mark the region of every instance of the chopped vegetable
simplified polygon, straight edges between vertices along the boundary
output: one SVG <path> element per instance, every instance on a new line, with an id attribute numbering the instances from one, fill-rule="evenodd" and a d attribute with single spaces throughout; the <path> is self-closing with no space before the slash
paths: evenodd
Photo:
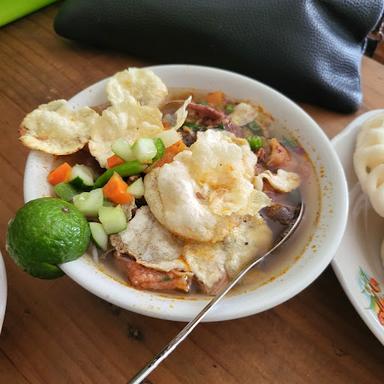
<path id="1" fill-rule="evenodd" d="M 142 178 L 141 177 L 128 186 L 128 189 L 126 190 L 136 198 L 141 198 L 144 194 L 144 184 Z"/>
<path id="2" fill-rule="evenodd" d="M 215 92 L 209 93 L 207 96 L 207 102 L 212 105 L 216 105 L 214 106 L 220 105 L 224 103 L 224 93 L 219 91 L 217 91 Z"/>
<path id="3" fill-rule="evenodd" d="M 119 174 L 115 172 L 103 188 L 103 192 L 104 196 L 114 203 L 119 204 L 126 204 L 132 202 L 134 199 L 133 195 L 128 192 L 127 191 L 128 186 Z"/>
<path id="4" fill-rule="evenodd" d="M 180 152 L 186 149 L 187 148 L 183 141 L 178 141 L 178 142 L 167 148 L 166 149 L 164 154 L 163 157 L 155 162 L 143 172 L 147 173 L 150 172 L 152 169 L 163 166 L 164 164 L 172 162 L 174 157 Z"/>
<path id="5" fill-rule="evenodd" d="M 114 204 L 110 201 L 108 199 L 104 199 L 103 204 L 103 206 L 109 207 L 113 207 L 116 205 Z"/>
<path id="6" fill-rule="evenodd" d="M 98 213 L 99 219 L 106 233 L 109 234 L 117 233 L 123 231 L 127 226 L 127 222 L 125 214 L 121 206 L 117 205 L 116 207 L 101 207 Z"/>
<path id="7" fill-rule="evenodd" d="M 108 236 L 104 229 L 102 224 L 94 222 L 90 222 L 89 224 L 91 232 L 92 237 L 97 246 L 101 248 L 102 250 L 106 251 L 108 247 Z"/>
<path id="8" fill-rule="evenodd" d="M 140 174 L 147 167 L 136 160 L 132 160 L 134 161 L 129 161 L 122 164 L 109 169 L 100 176 L 96 181 L 93 188 L 99 188 L 105 185 L 115 172 L 119 174 L 120 176 L 125 177 Z"/>
<path id="9" fill-rule="evenodd" d="M 54 186 L 54 191 L 57 196 L 62 199 L 69 202 L 73 199 L 73 197 L 79 193 L 72 185 L 63 182 L 58 184 Z"/>
<path id="10" fill-rule="evenodd" d="M 171 129 L 163 131 L 157 135 L 157 138 L 161 139 L 163 143 L 166 148 L 179 141 L 182 139 L 181 135 L 177 131 L 173 129 Z"/>
<path id="11" fill-rule="evenodd" d="M 251 136 L 246 138 L 250 146 L 251 150 L 255 151 L 256 150 L 261 149 L 259 148 L 263 147 L 263 138 L 259 136 Z"/>
<path id="12" fill-rule="evenodd" d="M 157 149 L 153 140 L 149 138 L 139 138 L 134 144 L 132 148 L 134 156 L 138 160 L 142 163 L 151 163 L 153 158 L 155 157 L 157 153 Z"/>
<path id="13" fill-rule="evenodd" d="M 163 139 L 158 138 L 154 138 L 154 143 L 157 150 L 157 154 L 156 155 L 153 159 L 153 161 L 157 161 L 159 159 L 164 155 L 165 151 L 165 146 L 162 140 Z"/>
<path id="14" fill-rule="evenodd" d="M 229 103 L 225 105 L 224 109 L 227 114 L 229 114 L 233 112 L 235 108 L 235 105 L 231 103 Z"/>
<path id="15" fill-rule="evenodd" d="M 84 192 L 73 197 L 73 203 L 84 215 L 89 216 L 97 216 L 99 208 L 103 206 L 103 192 L 101 188 L 88 192 Z"/>
<path id="16" fill-rule="evenodd" d="M 80 191 L 78 192 L 87 192 L 91 190 L 92 190 L 92 186 L 88 186 L 84 184 L 83 180 L 79 177 L 77 177 L 69 182 L 74 187 Z"/>
<path id="17" fill-rule="evenodd" d="M 66 162 L 65 162 L 49 173 L 48 177 L 48 181 L 51 185 L 55 185 L 60 183 L 69 181 L 71 177 L 71 173 L 72 167 Z"/>
<path id="18" fill-rule="evenodd" d="M 125 161 L 128 161 L 135 160 L 135 157 L 132 150 L 132 146 L 130 145 L 128 141 L 123 138 L 120 138 L 113 142 L 113 143 L 111 148 L 114 153 Z"/>
<path id="19" fill-rule="evenodd" d="M 253 121 L 248 124 L 245 126 L 249 129 L 254 133 L 258 135 L 262 135 L 263 131 L 261 126 L 255 121 Z"/>
<path id="20" fill-rule="evenodd" d="M 116 155 L 113 155 L 107 159 L 107 166 L 108 168 L 112 168 L 113 167 L 124 163 L 126 161 L 120 157 Z"/>
<path id="21" fill-rule="evenodd" d="M 89 190 L 93 187 L 94 183 L 94 174 L 91 168 L 88 167 L 84 165 L 76 164 L 72 169 L 70 183 L 76 188 L 80 190 Z"/>

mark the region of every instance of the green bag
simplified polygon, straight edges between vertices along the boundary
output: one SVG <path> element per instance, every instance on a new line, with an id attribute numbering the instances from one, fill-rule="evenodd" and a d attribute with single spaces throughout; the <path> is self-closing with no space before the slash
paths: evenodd
<path id="1" fill-rule="evenodd" d="M 5 25 L 13 21 L 37 10 L 41 8 L 59 0 L 0 0 L 0 27 Z"/>

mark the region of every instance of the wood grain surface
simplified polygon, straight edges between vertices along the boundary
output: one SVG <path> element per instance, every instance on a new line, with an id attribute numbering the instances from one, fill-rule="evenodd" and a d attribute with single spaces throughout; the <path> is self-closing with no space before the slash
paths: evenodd
<path id="1" fill-rule="evenodd" d="M 0 337 L 0 384 L 33 383 L 124 383 L 183 327 L 182 323 L 152 319 L 117 308 L 97 298 L 66 277 L 51 281 L 43 281 L 30 277 L 15 266 L 4 250 L 4 239 L 8 220 L 23 203 L 22 191 L 24 166 L 28 152 L 17 140 L 18 125 L 25 114 L 40 104 L 56 98 L 68 98 L 87 86 L 125 67 L 147 63 L 124 54 L 93 49 L 73 44 L 57 37 L 52 30 L 52 21 L 57 9 L 55 5 L 18 21 L 0 30 L 0 224 L 2 249 L 8 274 L 9 292 L 7 310 L 3 331 Z M 242 319 L 218 323 L 201 324 L 171 357 L 149 377 L 148 383 L 306 383 L 355 383 L 378 384 L 384 382 L 384 350 L 354 310 L 340 286 L 331 268 L 328 268 L 317 281 L 293 299 L 269 311 Z M 383 107 L 384 93 L 384 66 L 366 58 L 363 65 L 364 104 L 356 114 L 342 115 L 311 106 L 302 105 L 331 138 L 359 114 L 373 108 Z"/>
<path id="2" fill-rule="evenodd" d="M 384 64 L 384 41 L 381 41 L 376 48 L 375 52 L 374 53 L 373 58 L 377 61 L 382 62 L 380 63 Z"/>

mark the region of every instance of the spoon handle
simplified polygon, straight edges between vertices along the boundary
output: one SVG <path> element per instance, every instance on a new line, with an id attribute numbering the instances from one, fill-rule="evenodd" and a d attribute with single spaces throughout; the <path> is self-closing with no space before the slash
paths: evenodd
<path id="1" fill-rule="evenodd" d="M 192 331 L 199 323 L 212 309 L 241 279 L 247 272 L 261 262 L 276 249 L 287 240 L 294 231 L 300 222 L 304 211 L 304 205 L 302 202 L 295 222 L 289 230 L 277 244 L 261 257 L 253 261 L 238 273 L 233 280 L 221 289 L 217 295 L 211 299 L 208 303 L 196 316 L 145 366 L 133 377 L 129 380 L 128 384 L 139 384 L 165 359 L 174 351 L 177 347 Z"/>
<path id="2" fill-rule="evenodd" d="M 252 263 L 238 275 L 227 285 L 211 300 L 208 303 L 198 314 L 195 318 L 190 321 L 157 355 L 144 367 L 129 381 L 129 384 L 138 384 L 150 374 L 166 357 L 174 351 L 177 347 L 192 331 L 198 324 L 209 312 L 225 295 L 255 264 Z M 261 258 L 256 261 L 262 261 Z"/>

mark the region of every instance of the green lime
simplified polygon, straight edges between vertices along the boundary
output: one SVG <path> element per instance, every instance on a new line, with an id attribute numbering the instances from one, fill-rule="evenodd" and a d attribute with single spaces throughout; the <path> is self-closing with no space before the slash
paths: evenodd
<path id="1" fill-rule="evenodd" d="M 89 225 L 83 214 L 73 205 L 60 199 L 49 197 L 44 197 L 29 202 L 17 212 L 15 218 L 8 223 L 7 242 L 7 251 L 18 266 L 33 276 L 46 279 L 56 278 L 63 275 L 62 270 L 57 265 L 74 260 L 81 256 L 87 249 L 90 239 L 90 232 Z"/>

